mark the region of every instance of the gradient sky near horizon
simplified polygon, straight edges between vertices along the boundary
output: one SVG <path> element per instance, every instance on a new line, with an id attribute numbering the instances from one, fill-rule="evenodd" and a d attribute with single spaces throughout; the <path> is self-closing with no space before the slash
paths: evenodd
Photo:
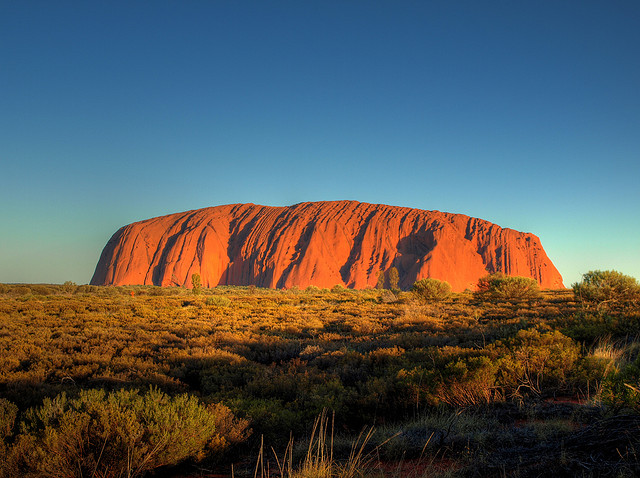
<path id="1" fill-rule="evenodd" d="M 245 202 L 278 206 L 307 201 L 348 199 L 464 214 L 537 235 L 568 286 L 590 269 L 615 269 L 640 279 L 640 1 L 508 1 L 136 1 L 5 1 L 0 2 L 0 282 L 89 283 L 103 246 L 119 227 L 138 220 L 202 207 Z"/>

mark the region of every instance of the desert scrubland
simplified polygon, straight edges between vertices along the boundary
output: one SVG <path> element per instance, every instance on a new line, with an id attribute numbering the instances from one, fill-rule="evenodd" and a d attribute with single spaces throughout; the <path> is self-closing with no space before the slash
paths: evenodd
<path id="1" fill-rule="evenodd" d="M 287 476 L 305 477 L 541 476 L 631 476 L 640 472 L 637 452 L 640 440 L 640 300 L 635 279 L 597 272 L 572 289 L 538 291 L 527 286 L 502 289 L 487 280 L 479 292 L 450 293 L 429 283 L 410 291 L 378 289 L 352 290 L 341 287 L 276 290 L 251 287 L 165 288 L 150 286 L 0 285 L 0 476 L 95 477 L 172 476 Z"/>

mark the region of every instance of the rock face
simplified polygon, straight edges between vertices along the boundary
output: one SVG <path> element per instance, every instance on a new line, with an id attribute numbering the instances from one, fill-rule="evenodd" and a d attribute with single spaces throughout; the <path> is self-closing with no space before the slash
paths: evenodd
<path id="1" fill-rule="evenodd" d="M 563 288 L 562 277 L 547 256 L 536 236 L 501 227 L 483 220 L 462 215 L 348 201 L 302 203 L 288 207 L 270 207 L 251 204 L 238 204 L 207 208 L 150 219 L 125 226 L 116 232 L 104 248 L 91 282 L 95 285 L 130 285 L 191 286 L 191 274 L 200 273 L 202 286 L 231 285 L 253 285 L 273 288 L 304 287 L 311 285 L 328 288 L 338 284 L 354 288 L 375 287 L 380 272 L 396 266 L 400 276 L 399 287 L 407 289 L 418 279 L 429 277 L 448 281 L 454 291 L 475 288 L 478 278 L 492 272 L 535 278 L 542 288 Z"/>

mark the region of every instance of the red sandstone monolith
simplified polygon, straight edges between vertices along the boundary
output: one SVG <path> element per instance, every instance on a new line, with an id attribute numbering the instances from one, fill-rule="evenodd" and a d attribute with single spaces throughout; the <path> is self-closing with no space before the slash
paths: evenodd
<path id="1" fill-rule="evenodd" d="M 91 281 L 93 285 L 126 285 L 130 284 L 190 287 L 192 274 L 199 273 L 204 287 L 220 285 L 255 285 L 261 287 L 281 288 L 314 286 L 329 287 L 339 284 L 354 288 L 375 287 L 379 272 L 395 267 L 399 270 L 401 288 L 409 288 L 415 280 L 428 277 L 449 281 L 454 291 L 475 288 L 478 278 L 493 272 L 533 278 L 544 288 L 563 288 L 562 277 L 549 259 L 535 235 L 501 227 L 486 221 L 463 215 L 349 201 L 302 203 L 288 207 L 270 207 L 251 204 L 239 204 L 206 208 L 136 222 L 118 230 L 105 246 Z"/>

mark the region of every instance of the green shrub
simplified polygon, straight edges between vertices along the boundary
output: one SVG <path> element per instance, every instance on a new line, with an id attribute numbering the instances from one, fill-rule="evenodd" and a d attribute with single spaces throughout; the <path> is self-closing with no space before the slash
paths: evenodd
<path id="1" fill-rule="evenodd" d="M 73 293 L 75 290 L 77 286 L 75 282 L 69 281 L 65 281 L 62 285 L 62 290 L 66 293 Z"/>
<path id="2" fill-rule="evenodd" d="M 337 284 L 332 287 L 331 292 L 336 293 L 342 293 L 348 291 L 348 289 L 344 287 L 344 286 L 340 284 Z"/>
<path id="3" fill-rule="evenodd" d="M 412 292 L 419 298 L 429 301 L 440 301 L 445 299 L 451 294 L 451 287 L 448 282 L 430 278 L 424 278 L 426 279 L 421 279 L 415 282 L 412 287 Z"/>
<path id="4" fill-rule="evenodd" d="M 223 307 L 227 307 L 231 304 L 231 300 L 227 297 L 214 295 L 207 298 L 205 302 L 206 306 Z"/>
<path id="5" fill-rule="evenodd" d="M 228 446 L 218 429 L 220 409 L 204 407 L 194 396 L 185 395 L 170 397 L 155 388 L 141 394 L 136 390 L 122 390 L 108 394 L 103 390 L 84 390 L 74 399 L 70 399 L 63 393 L 52 399 L 45 399 L 41 407 L 29 409 L 21 425 L 21 433 L 17 438 L 12 457 L 13 465 L 25 475 L 32 473 L 37 476 L 64 477 L 100 476 L 105 478 L 122 476 L 139 477 L 160 466 L 176 464 L 189 458 L 200 458 L 208 445 L 220 447 Z M 239 428 L 246 429 L 246 422 L 238 423 Z M 223 418 L 228 422 L 228 412 Z"/>
<path id="6" fill-rule="evenodd" d="M 502 393 L 496 383 L 497 364 L 485 356 L 471 356 L 453 355 L 444 362 L 439 363 L 437 367 L 429 367 L 417 366 L 410 370 L 404 369 L 400 370 L 397 375 L 398 384 L 406 390 L 404 394 L 405 406 L 412 400 L 417 411 L 419 405 L 423 402 L 430 406 L 436 406 L 443 405 L 463 407 L 480 405 L 503 399 Z"/>
<path id="7" fill-rule="evenodd" d="M 514 338 L 502 341 L 498 341 L 487 347 L 491 351 L 496 351 L 500 356 L 498 363 L 498 382 L 507 393 L 517 397 L 527 394 L 541 395 L 547 393 L 560 391 L 566 384 L 578 360 L 580 348 L 571 338 L 564 335 L 558 331 L 541 331 L 533 329 L 519 331 Z"/>
<path id="8" fill-rule="evenodd" d="M 44 296 L 53 294 L 52 293 L 52 288 L 49 287 L 45 285 L 39 284 L 35 284 L 31 285 L 31 292 L 35 295 L 40 295 Z"/>
<path id="9" fill-rule="evenodd" d="M 537 298 L 541 296 L 539 285 L 534 279 L 517 276 L 508 276 L 498 272 L 483 277 L 478 280 L 476 295 L 480 297 L 485 298 L 508 300 L 516 300 Z"/>
<path id="10" fill-rule="evenodd" d="M 594 271 L 590 271 L 583 275 L 583 280 L 572 285 L 575 296 L 586 303 L 591 303 L 600 305 L 607 304 L 622 304 L 624 305 L 636 302 L 640 300 L 640 285 L 635 278 L 613 270 L 602 271 L 598 270 Z"/>
<path id="11" fill-rule="evenodd" d="M 83 285 L 76 286 L 73 292 L 73 294 L 90 294 L 98 292 L 99 288 L 98 286 L 97 286 L 85 284 Z"/>
<path id="12" fill-rule="evenodd" d="M 500 392 L 495 386 L 497 365 L 487 357 L 482 356 L 456 360 L 446 365 L 442 372 L 442 380 L 439 384 L 435 393 L 436 403 L 443 403 L 455 406 L 472 406 L 489 403 L 502 398 Z"/>

